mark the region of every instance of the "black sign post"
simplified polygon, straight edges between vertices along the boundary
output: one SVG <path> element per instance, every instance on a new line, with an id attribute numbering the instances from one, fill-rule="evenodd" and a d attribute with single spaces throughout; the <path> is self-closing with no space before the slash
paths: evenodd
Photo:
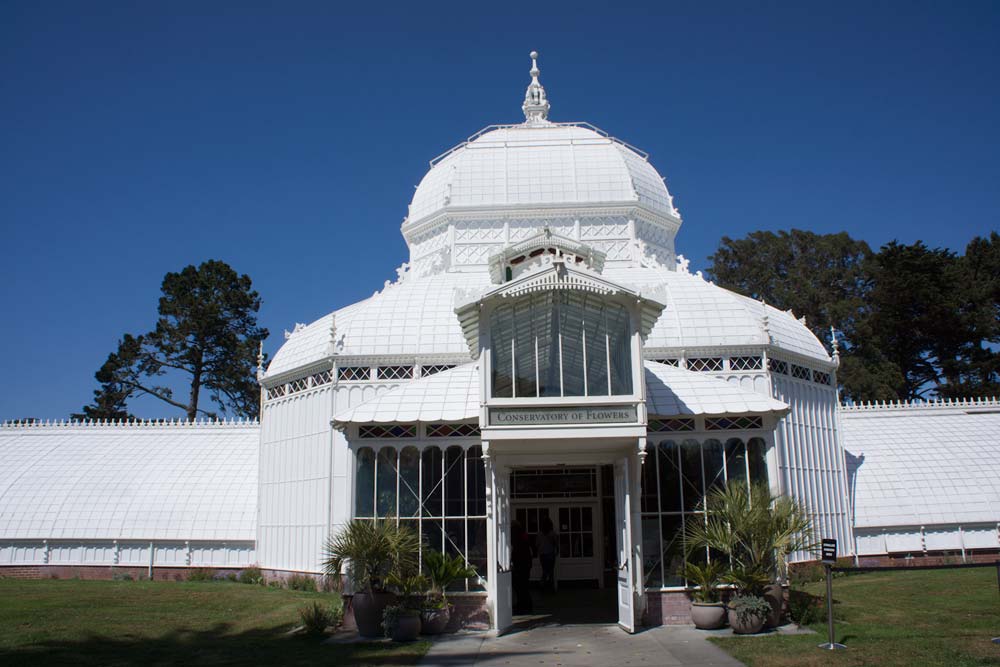
<path id="1" fill-rule="evenodd" d="M 828 642 L 819 645 L 820 649 L 831 650 L 846 649 L 845 645 L 835 642 L 833 611 L 832 586 L 832 566 L 836 564 L 837 556 L 837 541 L 834 539 L 823 539 L 821 547 L 821 562 L 824 564 L 826 576 L 826 585 L 828 628 Z"/>

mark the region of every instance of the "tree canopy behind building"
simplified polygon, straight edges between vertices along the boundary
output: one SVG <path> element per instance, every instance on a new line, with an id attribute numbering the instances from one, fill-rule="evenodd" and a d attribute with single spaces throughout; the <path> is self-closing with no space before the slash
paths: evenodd
<path id="1" fill-rule="evenodd" d="M 262 302 L 249 276 L 237 274 L 225 261 L 209 260 L 197 267 L 190 265 L 176 273 L 168 273 L 163 279 L 158 307 L 159 317 L 153 330 L 139 335 L 126 334 L 95 375 L 101 386 L 94 393 L 94 402 L 72 417 L 99 419 L 131 419 L 127 404 L 134 396 L 149 395 L 183 411 L 189 421 L 200 415 L 216 418 L 219 412 L 205 407 L 205 392 L 220 412 L 255 418 L 259 411 L 259 390 L 255 379 L 258 345 L 269 333 L 257 325 L 257 315 Z M 173 389 L 162 383 L 167 375 L 185 377 L 186 397 L 175 397 Z"/>
<path id="2" fill-rule="evenodd" d="M 777 232 L 755 232 L 742 239 L 723 238 L 711 261 L 710 275 L 721 285 L 805 317 L 808 326 L 829 348 L 831 327 L 836 328 L 843 362 L 838 375 L 845 397 L 855 400 L 879 400 L 992 395 L 1000 391 L 1000 356 L 995 349 L 1000 340 L 1000 235 L 994 232 L 989 237 L 972 239 L 963 256 L 944 249 L 931 249 L 919 241 L 908 246 L 894 241 L 873 252 L 865 242 L 855 240 L 845 233 L 821 235 L 799 230 Z"/>

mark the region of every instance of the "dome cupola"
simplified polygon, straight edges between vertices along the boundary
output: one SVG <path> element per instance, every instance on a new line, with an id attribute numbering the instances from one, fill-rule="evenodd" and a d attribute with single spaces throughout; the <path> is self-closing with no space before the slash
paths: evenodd
<path id="1" fill-rule="evenodd" d="M 589 124 L 580 122 L 554 122 L 549 120 L 550 101 L 539 79 L 538 52 L 531 52 L 531 79 L 522 105 L 525 121 L 518 124 L 489 126 L 430 162 L 430 169 L 417 187 L 401 229 L 411 251 L 410 266 L 420 274 L 451 268 L 461 270 L 487 270 L 489 258 L 504 247 L 540 233 L 546 227 L 560 235 L 590 244 L 611 262 L 651 263 L 673 269 L 675 262 L 674 237 L 682 221 L 663 179 L 650 163 L 646 153 Z"/>

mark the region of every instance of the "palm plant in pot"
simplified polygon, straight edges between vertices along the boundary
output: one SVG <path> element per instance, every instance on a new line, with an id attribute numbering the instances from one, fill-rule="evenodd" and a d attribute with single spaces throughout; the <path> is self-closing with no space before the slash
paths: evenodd
<path id="1" fill-rule="evenodd" d="M 352 582 L 355 592 L 352 603 L 359 634 L 366 637 L 380 637 L 383 633 L 383 611 L 396 597 L 385 589 L 389 573 L 412 571 L 416 569 L 420 542 L 418 535 L 409 527 L 397 524 L 394 517 L 370 520 L 355 520 L 347 524 L 336 534 L 331 536 L 325 544 L 323 565 L 325 573 L 332 576 L 335 586 L 342 587 L 345 570 Z"/>
<path id="2" fill-rule="evenodd" d="M 692 522 L 686 525 L 685 540 L 690 553 L 707 547 L 720 555 L 731 565 L 727 580 L 735 586 L 738 595 L 766 598 L 770 610 L 764 619 L 777 626 L 782 614 L 783 594 L 778 583 L 783 576 L 788 555 L 797 551 L 808 551 L 815 548 L 810 519 L 801 506 L 789 497 L 772 495 L 766 484 L 736 482 L 711 491 L 701 502 L 708 515 L 705 522 Z"/>
<path id="3" fill-rule="evenodd" d="M 452 608 L 447 599 L 446 589 L 455 582 L 477 576 L 476 570 L 468 564 L 462 556 L 457 554 L 450 557 L 438 551 L 428 550 L 423 556 L 424 571 L 430 583 L 430 589 L 424 603 L 422 614 L 422 633 L 427 634 L 440 634 L 445 630 L 450 620 Z"/>
<path id="4" fill-rule="evenodd" d="M 724 570 L 720 564 L 711 562 L 702 564 L 687 562 L 683 569 L 683 577 L 696 587 L 690 593 L 692 600 L 692 620 L 698 629 L 716 629 L 722 627 L 726 620 L 726 607 L 720 600 L 717 588 Z"/>

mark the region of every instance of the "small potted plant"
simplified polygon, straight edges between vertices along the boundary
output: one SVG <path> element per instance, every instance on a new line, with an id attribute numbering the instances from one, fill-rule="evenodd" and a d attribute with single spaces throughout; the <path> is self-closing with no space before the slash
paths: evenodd
<path id="1" fill-rule="evenodd" d="M 424 576 L 417 574 L 394 572 L 387 577 L 386 582 L 396 592 L 398 603 L 387 607 L 383 614 L 383 623 L 386 635 L 395 641 L 411 641 L 416 639 L 421 630 L 421 614 L 423 593 L 427 590 L 428 584 L 427 580 Z"/>
<path id="2" fill-rule="evenodd" d="M 728 619 L 734 634 L 754 634 L 760 632 L 771 611 L 771 605 L 765 598 L 755 595 L 741 594 L 733 597 L 730 601 L 728 607 Z"/>
<path id="3" fill-rule="evenodd" d="M 342 585 L 342 575 L 346 566 L 353 582 L 355 593 L 352 599 L 352 605 L 359 634 L 365 637 L 378 637 L 383 635 L 383 611 L 394 599 L 394 595 L 385 589 L 386 580 L 391 572 L 402 572 L 416 569 L 420 542 L 418 535 L 410 528 L 397 524 L 393 517 L 383 519 L 365 520 L 355 520 L 345 525 L 339 533 L 330 537 L 326 544 L 323 563 L 326 574 L 331 575 L 335 586 Z"/>
<path id="4" fill-rule="evenodd" d="M 383 611 L 383 625 L 386 636 L 397 642 L 413 641 L 419 636 L 421 627 L 420 610 L 409 608 L 401 604 L 389 604 Z"/>
<path id="5" fill-rule="evenodd" d="M 477 576 L 476 570 L 468 565 L 462 555 L 447 556 L 439 551 L 429 550 L 424 553 L 424 570 L 430 582 L 430 589 L 424 601 L 422 613 L 422 633 L 431 635 L 443 633 L 451 619 L 451 607 L 446 596 L 446 589 L 455 582 Z"/>
<path id="6" fill-rule="evenodd" d="M 719 564 L 713 563 L 698 564 L 693 562 L 687 562 L 683 570 L 683 576 L 696 587 L 689 591 L 692 598 L 691 618 L 698 629 L 714 629 L 721 628 L 726 622 L 726 607 L 719 599 L 717 587 L 720 581 L 723 570 Z"/>

